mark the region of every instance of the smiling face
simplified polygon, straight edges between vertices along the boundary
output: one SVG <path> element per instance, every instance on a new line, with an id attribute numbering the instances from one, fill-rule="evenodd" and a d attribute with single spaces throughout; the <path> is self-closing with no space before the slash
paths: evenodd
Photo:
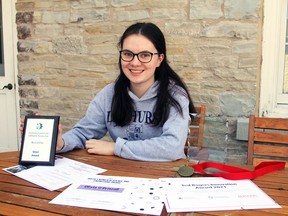
<path id="1" fill-rule="evenodd" d="M 136 55 L 132 61 L 128 62 L 121 60 L 121 66 L 123 71 L 126 76 L 130 81 L 130 87 L 131 91 L 139 97 L 143 96 L 147 90 L 151 87 L 155 81 L 155 77 L 154 76 L 156 68 L 159 67 L 164 57 L 163 53 L 159 55 L 158 54 L 154 54 L 150 62 L 144 63 L 140 62 Z M 132 34 L 126 38 L 123 42 L 122 50 L 127 50 L 132 52 L 135 54 L 145 51 L 152 53 L 157 53 L 158 52 L 152 42 L 142 35 L 138 34 Z"/>

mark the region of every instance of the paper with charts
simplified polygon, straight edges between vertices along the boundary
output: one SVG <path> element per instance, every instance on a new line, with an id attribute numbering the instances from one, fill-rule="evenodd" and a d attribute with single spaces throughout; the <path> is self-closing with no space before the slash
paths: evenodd
<path id="1" fill-rule="evenodd" d="M 221 178 L 211 177 L 199 178 L 171 178 L 161 179 L 167 183 L 165 202 L 166 208 L 168 212 L 189 212 L 206 211 L 229 210 L 254 209 L 277 208 L 282 208 L 279 205 L 250 180 L 228 180 Z"/>
<path id="2" fill-rule="evenodd" d="M 70 186 L 49 203 L 56 204 L 83 207 L 115 211 L 136 213 L 154 215 L 160 215 L 164 206 L 162 191 L 163 193 L 163 187 L 159 180 L 160 179 L 154 179 L 130 177 L 106 176 L 99 175 L 95 177 L 86 178 L 86 180 L 75 183 Z"/>

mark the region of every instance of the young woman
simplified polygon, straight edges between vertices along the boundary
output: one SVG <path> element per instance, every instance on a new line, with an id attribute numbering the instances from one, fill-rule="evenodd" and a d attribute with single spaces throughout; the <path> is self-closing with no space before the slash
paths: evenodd
<path id="1" fill-rule="evenodd" d="M 116 80 L 102 89 L 95 97 L 90 104 L 84 117 L 69 131 L 62 135 L 62 130 L 60 129 L 57 146 L 58 152 L 65 152 L 81 148 L 86 148 L 89 153 L 103 155 L 115 155 L 128 159 L 148 161 L 173 161 L 181 158 L 185 158 L 184 149 L 188 128 L 189 112 L 195 112 L 193 104 L 186 87 L 179 77 L 171 68 L 168 64 L 166 56 L 166 48 L 165 39 L 160 29 L 154 23 L 136 23 L 127 28 L 120 39 L 119 44 L 119 62 L 120 74 Z M 108 131 L 114 142 L 109 142 L 101 140 Z"/>

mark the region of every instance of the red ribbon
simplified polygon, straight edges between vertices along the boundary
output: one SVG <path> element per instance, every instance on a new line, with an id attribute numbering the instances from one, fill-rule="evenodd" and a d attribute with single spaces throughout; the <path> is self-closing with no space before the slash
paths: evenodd
<path id="1" fill-rule="evenodd" d="M 193 165 L 191 165 L 195 172 L 198 172 L 209 176 L 220 177 L 231 180 L 253 179 L 257 177 L 268 173 L 274 171 L 285 168 L 285 162 L 272 161 L 262 162 L 256 166 L 254 170 L 248 170 L 236 167 L 229 165 L 213 162 L 204 162 L 199 164 Z M 208 168 L 214 168 L 224 172 L 211 173 L 208 173 L 204 170 Z"/>

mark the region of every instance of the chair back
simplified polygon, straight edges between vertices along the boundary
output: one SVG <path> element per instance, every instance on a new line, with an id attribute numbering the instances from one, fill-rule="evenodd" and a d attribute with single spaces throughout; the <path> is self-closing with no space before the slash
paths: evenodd
<path id="1" fill-rule="evenodd" d="M 192 119 L 191 120 L 189 124 L 187 139 L 185 146 L 185 154 L 187 154 L 188 142 L 189 140 L 190 146 L 195 146 L 201 148 L 203 144 L 204 125 L 205 119 L 206 109 L 206 105 L 196 106 L 195 108 L 197 115 Z"/>
<path id="2" fill-rule="evenodd" d="M 282 161 L 288 162 L 288 119 L 282 118 L 255 117 L 255 115 L 250 115 L 249 120 L 249 127 L 248 146 L 247 163 L 250 165 L 256 165 L 263 161 L 269 161 L 273 160 Z M 286 163 L 286 168 L 288 165 L 288 163 Z"/>
<path id="3" fill-rule="evenodd" d="M 189 140 L 191 145 L 194 145 L 200 147 L 203 145 L 204 124 L 205 121 L 206 107 L 207 106 L 203 105 L 199 106 L 201 107 L 195 107 L 196 112 L 198 115 L 192 119 L 189 127 L 190 132 L 189 135 Z"/>

